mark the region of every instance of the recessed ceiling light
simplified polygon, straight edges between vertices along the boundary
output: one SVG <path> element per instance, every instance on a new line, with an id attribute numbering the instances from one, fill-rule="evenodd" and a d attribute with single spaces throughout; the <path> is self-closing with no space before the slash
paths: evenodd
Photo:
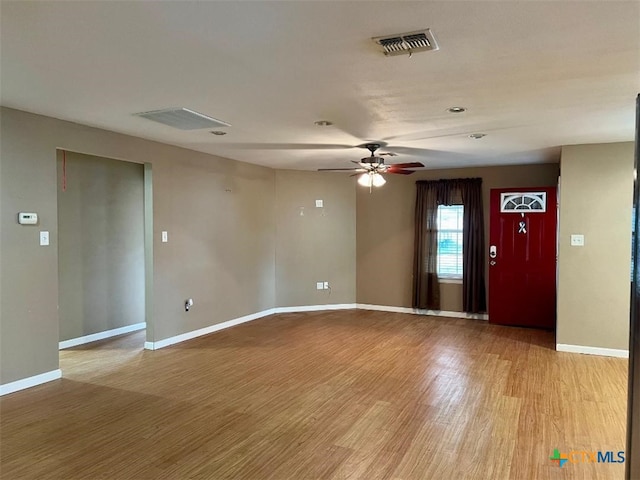
<path id="1" fill-rule="evenodd" d="M 225 135 L 228 133 L 224 131 L 211 131 L 210 133 L 214 135 L 220 136 Z"/>
<path id="2" fill-rule="evenodd" d="M 467 109 L 464 107 L 455 106 L 448 108 L 447 112 L 448 111 L 450 113 L 462 113 L 466 111 Z"/>
<path id="3" fill-rule="evenodd" d="M 329 121 L 323 120 L 318 120 L 320 121 L 316 121 L 313 123 L 317 126 L 329 126 L 333 125 L 333 123 Z"/>
<path id="4" fill-rule="evenodd" d="M 469 135 L 469 138 L 476 139 L 480 139 L 486 136 L 486 134 L 482 133 L 473 133 Z"/>

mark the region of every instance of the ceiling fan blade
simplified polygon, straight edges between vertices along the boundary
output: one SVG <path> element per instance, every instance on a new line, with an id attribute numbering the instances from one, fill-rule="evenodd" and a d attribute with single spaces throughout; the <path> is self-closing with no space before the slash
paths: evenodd
<path id="1" fill-rule="evenodd" d="M 218 143 L 217 145 L 222 148 L 235 149 L 266 150 L 330 150 L 349 149 L 356 148 L 352 145 L 340 144 L 310 144 L 300 143 Z"/>
<path id="2" fill-rule="evenodd" d="M 388 165 L 389 168 L 397 168 L 401 169 L 408 168 L 418 168 L 425 167 L 425 165 L 419 162 L 411 162 L 409 163 L 389 164 Z"/>
<path id="3" fill-rule="evenodd" d="M 365 172 L 368 170 L 361 168 L 324 168 L 316 170 L 319 171 L 350 171 L 361 172 Z"/>
<path id="4" fill-rule="evenodd" d="M 406 134 L 391 136 L 384 139 L 388 141 L 401 142 L 424 140 L 432 140 L 450 137 L 458 137 L 467 136 L 476 131 L 486 131 L 486 126 L 484 129 L 482 125 L 467 125 L 465 130 L 461 131 L 458 129 L 441 129 L 437 131 L 433 130 L 429 131 L 420 131 Z"/>
<path id="5" fill-rule="evenodd" d="M 370 137 L 372 126 L 382 120 L 371 107 L 370 102 L 357 100 L 350 95 L 348 97 L 336 98 L 334 103 L 318 113 L 324 118 L 332 119 L 333 126 L 331 127 L 344 133 L 354 138 L 361 139 Z"/>
<path id="6" fill-rule="evenodd" d="M 394 146 L 389 148 L 401 154 L 420 157 L 447 159 L 451 159 L 452 161 L 459 160 L 463 158 L 470 160 L 477 158 L 477 156 L 472 154 L 430 149 L 412 147 Z"/>
<path id="7" fill-rule="evenodd" d="M 396 169 L 388 169 L 383 173 L 396 174 L 407 175 L 415 173 L 415 171 L 414 170 Z"/>

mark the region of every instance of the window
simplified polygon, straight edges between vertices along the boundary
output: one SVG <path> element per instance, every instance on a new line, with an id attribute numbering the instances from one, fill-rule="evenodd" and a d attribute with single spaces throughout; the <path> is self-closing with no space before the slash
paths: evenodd
<path id="1" fill-rule="evenodd" d="M 462 267 L 463 259 L 463 254 L 462 250 L 463 242 L 463 205 L 453 205 L 449 206 L 439 205 L 437 212 L 438 243 L 437 252 L 437 272 L 439 278 L 462 279 L 463 271 Z"/>
<path id="2" fill-rule="evenodd" d="M 528 192 L 524 193 L 501 193 L 501 213 L 518 213 L 522 211 L 527 211 L 528 213 L 537 212 L 546 212 L 546 192 Z"/>

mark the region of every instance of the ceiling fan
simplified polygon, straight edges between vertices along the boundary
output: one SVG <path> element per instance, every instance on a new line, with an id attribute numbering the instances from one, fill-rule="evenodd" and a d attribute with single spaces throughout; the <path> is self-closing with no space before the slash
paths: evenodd
<path id="1" fill-rule="evenodd" d="M 348 171 L 355 172 L 354 175 L 362 173 L 358 179 L 358 183 L 363 186 L 371 188 L 372 186 L 379 187 L 387 183 L 382 174 L 395 174 L 408 175 L 415 172 L 409 169 L 425 167 L 422 163 L 418 162 L 405 163 L 386 165 L 382 156 L 376 156 L 374 152 L 381 147 L 381 144 L 375 143 L 368 143 L 361 146 L 370 150 L 371 155 L 358 161 L 353 160 L 352 162 L 360 166 L 351 168 L 325 169 L 318 169 L 318 171 Z"/>

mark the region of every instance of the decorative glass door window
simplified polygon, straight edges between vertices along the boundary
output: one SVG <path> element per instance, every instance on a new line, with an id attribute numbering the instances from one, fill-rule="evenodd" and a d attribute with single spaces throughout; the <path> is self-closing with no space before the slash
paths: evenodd
<path id="1" fill-rule="evenodd" d="M 546 192 L 509 192 L 507 193 L 501 193 L 500 204 L 501 206 L 500 213 L 542 213 L 546 212 Z"/>

